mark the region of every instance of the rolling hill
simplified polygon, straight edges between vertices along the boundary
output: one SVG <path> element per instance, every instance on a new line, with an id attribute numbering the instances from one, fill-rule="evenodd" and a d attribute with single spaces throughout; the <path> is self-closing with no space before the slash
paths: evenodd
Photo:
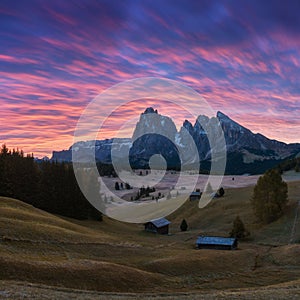
<path id="1" fill-rule="evenodd" d="M 299 182 L 290 182 L 289 187 L 290 204 L 286 213 L 281 219 L 267 226 L 256 225 L 249 201 L 253 187 L 226 189 L 224 198 L 214 199 L 205 209 L 198 209 L 197 203 L 188 201 L 177 211 L 168 217 L 172 222 L 170 230 L 171 234 L 166 237 L 144 232 L 142 225 L 125 224 L 105 217 L 102 222 L 90 221 L 81 221 L 54 216 L 14 199 L 0 197 L 0 297 L 6 293 L 9 297 L 17 299 L 22 292 L 29 296 L 35 293 L 42 299 L 43 293 L 50 299 L 66 299 L 70 297 L 81 299 L 93 299 L 102 295 L 109 299 L 132 299 L 147 295 L 156 299 L 192 299 L 222 296 L 226 299 L 233 299 L 239 295 L 266 299 L 266 295 L 278 290 L 278 295 L 285 295 L 287 300 L 292 292 L 295 296 L 300 290 L 300 264 L 299 255 L 300 225 L 297 221 L 293 242 L 288 245 L 300 192 Z M 232 222 L 236 215 L 240 216 L 251 233 L 251 237 L 246 241 L 240 243 L 238 251 L 195 250 L 194 244 L 197 236 L 202 233 L 222 235 L 227 235 L 232 226 Z M 180 232 L 179 227 L 182 218 L 186 218 L 189 228 L 187 232 Z"/>

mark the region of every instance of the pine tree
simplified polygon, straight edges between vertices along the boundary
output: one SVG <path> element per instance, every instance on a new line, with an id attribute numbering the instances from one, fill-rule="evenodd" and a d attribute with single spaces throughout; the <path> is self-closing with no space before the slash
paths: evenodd
<path id="1" fill-rule="evenodd" d="M 125 186 L 125 187 L 127 190 L 131 189 L 130 183 L 129 185 L 126 181 Z"/>
<path id="2" fill-rule="evenodd" d="M 25 156 L 22 150 L 8 150 L 4 144 L 0 151 L 0 195 L 15 198 L 35 206 L 48 212 L 79 219 L 93 218 L 99 220 L 101 219 L 101 214 L 86 200 L 77 183 L 73 169 L 72 164 L 45 161 L 39 162 L 35 161 L 33 155 L 29 155 Z M 95 194 L 99 196 L 99 183 L 90 181 L 88 183 L 95 187 Z M 86 180 L 89 178 L 86 173 L 82 175 Z M 93 177 L 95 181 L 98 177 Z"/>
<path id="3" fill-rule="evenodd" d="M 237 216 L 234 221 L 233 223 L 233 227 L 230 233 L 230 236 L 236 238 L 240 239 L 244 238 L 249 235 L 249 233 L 245 228 L 244 224 L 240 218 L 241 217 Z"/>
<path id="4" fill-rule="evenodd" d="M 254 192 L 251 201 L 252 206 L 255 214 L 260 222 L 267 224 L 279 218 L 283 213 L 288 201 L 288 188 L 286 183 L 282 179 L 280 173 L 276 170 L 268 170 L 264 175 L 259 178 L 257 183 L 254 188 Z"/>
<path id="5" fill-rule="evenodd" d="M 188 226 L 187 223 L 185 219 L 183 219 L 180 226 L 181 231 L 187 231 Z"/>
<path id="6" fill-rule="evenodd" d="M 223 187 L 220 187 L 217 193 L 218 197 L 223 197 L 225 193 L 225 191 Z"/>

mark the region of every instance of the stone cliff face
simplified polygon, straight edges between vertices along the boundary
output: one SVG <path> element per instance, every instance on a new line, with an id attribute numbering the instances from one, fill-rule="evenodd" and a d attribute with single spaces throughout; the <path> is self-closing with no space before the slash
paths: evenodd
<path id="1" fill-rule="evenodd" d="M 206 116 L 200 115 L 194 125 L 193 125 L 186 119 L 178 132 L 172 119 L 159 113 L 150 106 L 142 113 L 133 133 L 132 139 L 123 138 L 121 139 L 110 139 L 93 142 L 79 142 L 71 146 L 69 150 L 59 151 L 53 151 L 52 160 L 63 161 L 71 161 L 72 157 L 72 149 L 76 150 L 79 147 L 95 147 L 96 160 L 106 163 L 111 163 L 111 151 L 114 140 L 114 147 L 119 149 L 118 154 L 120 159 L 122 159 L 122 155 L 129 151 L 131 165 L 137 168 L 144 167 L 148 167 L 149 158 L 155 154 L 160 154 L 165 157 L 167 163 L 170 168 L 178 167 L 181 164 L 179 152 L 184 157 L 183 161 L 192 164 L 195 160 L 195 154 L 193 151 L 193 143 L 195 144 L 201 161 L 210 161 L 211 146 L 208 139 L 216 141 L 221 138 L 222 130 L 226 143 L 227 156 L 229 166 L 234 165 L 236 159 L 241 164 L 248 164 L 256 162 L 271 161 L 275 163 L 285 158 L 296 154 L 300 152 L 300 144 L 286 144 L 275 140 L 271 140 L 260 134 L 255 134 L 248 129 L 237 123 L 221 112 L 217 113 L 216 117 L 209 118 Z M 238 169 L 235 165 L 234 169 Z"/>
<path id="2" fill-rule="evenodd" d="M 227 147 L 227 151 L 232 152 L 236 151 L 240 151 L 244 149 L 252 151 L 256 153 L 261 152 L 262 154 L 271 155 L 272 153 L 279 158 L 284 158 L 290 155 L 300 147 L 300 144 L 288 144 L 274 140 L 269 139 L 261 134 L 255 134 L 248 129 L 242 126 L 231 119 L 227 116 L 220 112 L 217 112 L 217 117 L 219 120 L 223 130 L 226 143 Z"/>
<path id="3" fill-rule="evenodd" d="M 175 167 L 180 164 L 178 153 L 175 141 L 177 130 L 175 125 L 171 118 L 158 114 L 159 113 L 151 107 L 146 109 L 144 113 L 142 113 L 133 134 L 133 144 L 130 150 L 130 162 L 133 166 L 140 167 L 147 167 L 150 157 L 154 154 L 161 154 L 166 160 L 169 168 Z"/>
<path id="4" fill-rule="evenodd" d="M 144 113 L 142 113 L 134 131 L 133 136 L 133 141 L 142 136 L 146 134 L 158 134 L 164 136 L 173 141 L 174 141 L 177 130 L 175 125 L 171 118 L 158 114 L 157 110 L 155 110 L 151 107 L 146 109 Z"/>

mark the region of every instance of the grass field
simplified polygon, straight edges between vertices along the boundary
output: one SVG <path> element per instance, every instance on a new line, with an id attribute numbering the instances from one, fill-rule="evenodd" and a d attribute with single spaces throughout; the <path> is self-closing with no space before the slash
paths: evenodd
<path id="1" fill-rule="evenodd" d="M 52 215 L 16 200 L 0 197 L 0 299 L 22 299 L 26 298 L 49 299 L 137 299 L 141 298 L 158 299 L 213 299 L 217 297 L 224 299 L 275 299 L 293 299 L 300 295 L 300 243 L 300 223 L 296 223 L 291 245 L 291 234 L 300 195 L 300 182 L 289 182 L 289 205 L 284 216 L 277 221 L 267 226 L 257 225 L 249 201 L 254 187 L 247 187 L 226 189 L 224 198 L 214 199 L 205 209 L 199 209 L 197 201 L 193 202 L 188 201 L 168 218 L 172 221 L 169 236 L 162 236 L 144 232 L 142 225 L 126 224 L 104 217 L 103 222 L 74 220 Z M 252 235 L 246 241 L 239 243 L 239 249 L 235 251 L 207 250 L 195 250 L 195 240 L 199 234 L 211 234 L 227 236 L 237 215 L 239 215 Z M 184 217 L 189 225 L 188 232 L 180 232 L 179 225 Z"/>

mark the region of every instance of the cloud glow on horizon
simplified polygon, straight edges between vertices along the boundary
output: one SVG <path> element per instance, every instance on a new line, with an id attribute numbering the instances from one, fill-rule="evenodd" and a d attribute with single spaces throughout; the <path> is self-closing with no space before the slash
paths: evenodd
<path id="1" fill-rule="evenodd" d="M 215 111 L 221 111 L 242 125 L 267 137 L 289 143 L 300 142 L 300 89 L 299 85 L 300 71 L 300 3 L 296 1 L 221 1 L 149 1 L 126 0 L 122 1 L 40 1 L 36 0 L 20 1 L 4 0 L 0 7 L 0 70 L 1 114 L 0 143 L 6 143 L 9 148 L 18 148 L 39 157 L 50 155 L 53 150 L 67 149 L 71 146 L 77 121 L 88 103 L 101 92 L 122 81 L 142 77 L 163 77 L 179 81 L 194 89 L 208 102 Z M 146 101 L 130 106 L 125 106 L 109 121 L 103 138 L 113 137 L 115 129 L 132 115 L 139 116 L 152 102 Z M 173 106 L 163 107 L 159 102 L 156 107 L 160 113 L 172 117 L 178 126 L 188 117 Z"/>

